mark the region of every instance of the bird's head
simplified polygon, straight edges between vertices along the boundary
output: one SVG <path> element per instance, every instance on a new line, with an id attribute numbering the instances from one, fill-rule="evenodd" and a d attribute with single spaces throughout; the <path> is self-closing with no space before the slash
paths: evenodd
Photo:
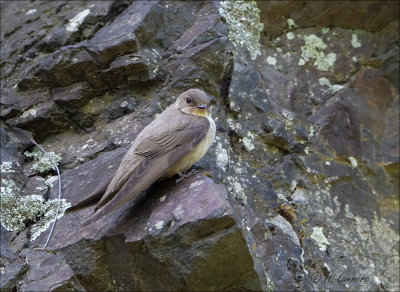
<path id="1" fill-rule="evenodd" d="M 210 97 L 206 93 L 199 89 L 190 89 L 180 94 L 176 101 L 176 105 L 179 110 L 187 114 L 190 114 L 198 116 L 209 117 L 211 116 L 210 111 Z"/>

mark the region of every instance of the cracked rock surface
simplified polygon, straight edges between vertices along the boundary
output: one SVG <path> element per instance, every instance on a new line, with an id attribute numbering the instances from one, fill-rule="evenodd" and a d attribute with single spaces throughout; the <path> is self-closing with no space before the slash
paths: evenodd
<path id="1" fill-rule="evenodd" d="M 399 291 L 399 3 L 392 1 L 184 1 L 2 1 L 1 6 L 1 248 L 0 257 L 1 289 L 5 291 L 106 291 L 110 290 L 153 291 L 204 291 L 269 290 Z M 94 206 L 63 214 L 68 206 L 77 206 L 112 177 L 125 153 L 140 131 L 184 90 L 197 86 L 213 96 L 212 113 L 217 126 L 216 140 L 207 153 L 196 165 L 197 172 L 178 183 L 175 178 L 155 183 L 137 200 L 87 226 L 80 225 L 93 211 Z M 24 153 L 35 151 L 31 136 L 48 151 L 59 155 L 63 194 L 62 211 L 47 250 L 40 250 L 47 239 L 58 193 L 58 184 L 55 170 L 40 171 Z"/>

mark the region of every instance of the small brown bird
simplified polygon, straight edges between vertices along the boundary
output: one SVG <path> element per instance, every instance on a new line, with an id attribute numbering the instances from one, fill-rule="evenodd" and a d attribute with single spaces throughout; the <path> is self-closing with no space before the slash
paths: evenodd
<path id="1" fill-rule="evenodd" d="M 131 147 L 125 155 L 118 169 L 95 208 L 95 212 L 89 219 L 89 223 L 98 219 L 118 208 L 136 197 L 158 179 L 163 178 L 169 178 L 177 174 L 181 174 L 186 171 L 195 163 L 202 158 L 215 138 L 216 127 L 209 110 L 210 102 L 209 96 L 200 89 L 189 89 L 181 94 L 174 103 L 167 108 L 154 120 L 142 130 Z"/>

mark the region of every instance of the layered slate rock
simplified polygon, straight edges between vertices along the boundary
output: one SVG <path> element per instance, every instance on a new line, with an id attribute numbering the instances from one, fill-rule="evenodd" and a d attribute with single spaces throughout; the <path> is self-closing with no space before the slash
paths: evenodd
<path id="1" fill-rule="evenodd" d="M 285 2 L 225 1 L 218 2 L 124 1 L 2 1 L 1 6 L 1 127 L 2 193 L 27 207 L 16 208 L 20 221 L 1 222 L 1 286 L 5 291 L 100 290 L 203 290 L 228 291 L 235 290 L 348 290 L 399 290 L 399 199 L 399 4 L 391 1 L 307 1 Z M 49 220 L 43 207 L 53 210 L 58 191 L 56 172 L 50 168 L 42 173 L 32 168 L 36 162 L 23 154 L 34 151 L 31 137 L 61 157 L 62 197 L 74 208 L 94 201 L 93 192 L 109 181 L 127 150 L 142 128 L 149 123 L 185 89 L 198 87 L 213 95 L 212 112 L 217 125 L 216 141 L 201 161 L 196 164 L 197 172 L 177 184 L 174 178 L 156 183 L 136 200 L 88 226 L 80 225 L 93 211 L 93 206 L 64 214 L 58 221 L 48 249 L 41 250 L 49 232 Z"/>
<path id="2" fill-rule="evenodd" d="M 205 289 L 222 290 L 240 289 L 260 290 L 260 284 L 253 266 L 253 261 L 241 232 L 235 221 L 234 211 L 231 206 L 224 186 L 216 184 L 200 172 L 176 184 L 175 180 L 161 182 L 152 187 L 140 200 L 123 208 L 87 226 L 79 225 L 92 214 L 93 208 L 67 213 L 58 224 L 48 249 L 59 250 L 55 256 L 62 257 L 73 270 L 80 283 L 88 290 L 104 290 L 112 283 L 114 288 L 149 290 L 201 290 Z M 64 193 L 71 194 L 71 202 L 78 199 L 72 195 L 77 193 L 77 186 L 82 180 L 83 169 L 78 169 L 63 178 L 65 182 Z M 41 246 L 46 239 L 48 232 L 44 232 L 39 238 L 29 244 L 32 246 Z M 114 156 L 102 159 L 115 161 Z"/>

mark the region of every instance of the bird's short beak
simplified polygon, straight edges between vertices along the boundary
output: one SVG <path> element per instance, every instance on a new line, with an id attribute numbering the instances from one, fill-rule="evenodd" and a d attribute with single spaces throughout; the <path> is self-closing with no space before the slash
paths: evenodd
<path id="1" fill-rule="evenodd" d="M 198 105 L 197 108 L 202 109 L 207 109 L 207 106 L 204 104 L 200 104 L 202 105 Z"/>

